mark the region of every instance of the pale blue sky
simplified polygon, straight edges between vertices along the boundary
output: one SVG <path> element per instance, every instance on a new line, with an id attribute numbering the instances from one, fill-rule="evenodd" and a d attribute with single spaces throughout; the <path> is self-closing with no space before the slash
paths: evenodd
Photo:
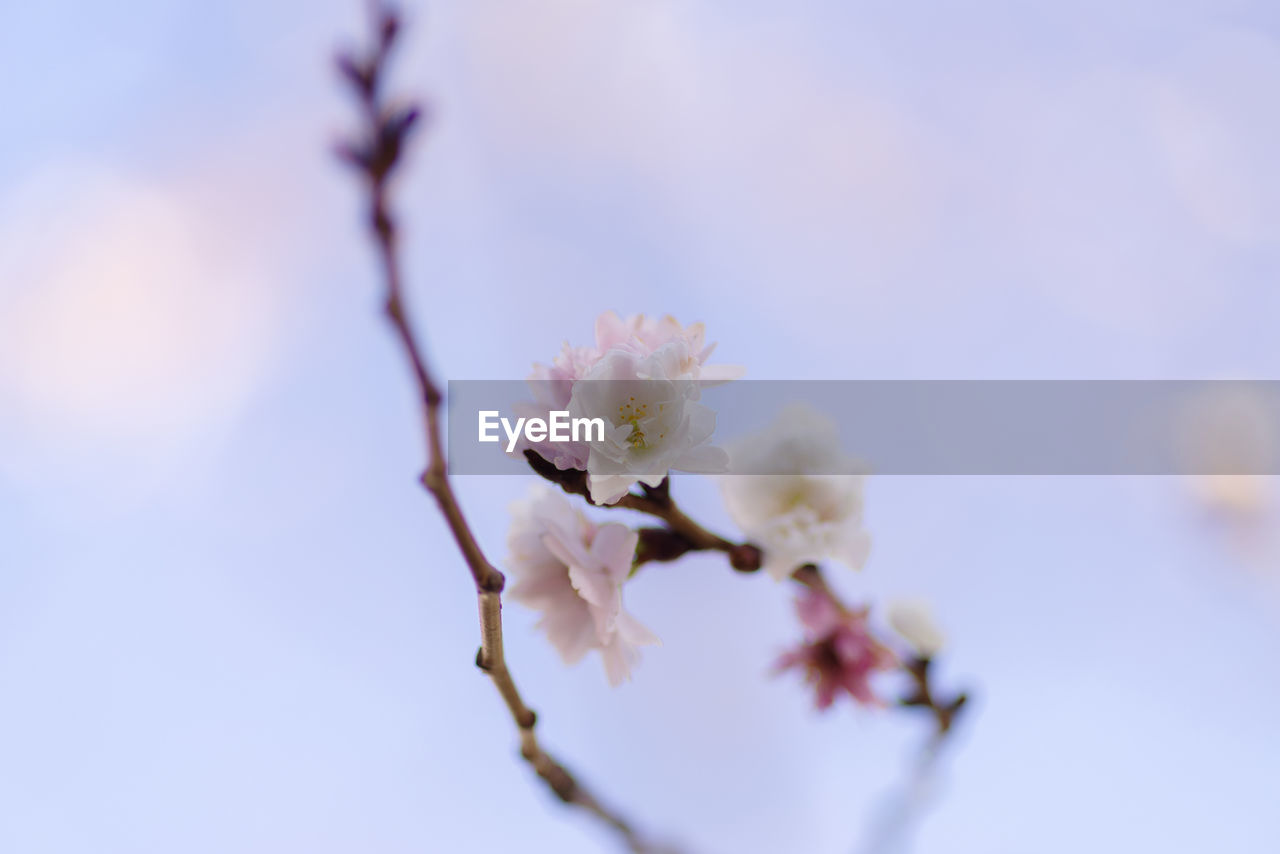
<path id="1" fill-rule="evenodd" d="M 516 759 L 516 740 L 496 695 L 471 664 L 478 636 L 470 582 L 415 477 L 422 458 L 408 377 L 377 313 L 371 257 L 357 229 L 356 190 L 325 152 L 350 115 L 326 63 L 331 47 L 360 31 L 360 2 L 186 4 L 158 2 L 26 4 L 4 12 L 0 159 L 0 850 L 29 854 L 597 851 L 610 840 L 587 820 L 559 809 Z M 400 85 L 432 96 L 439 115 L 402 192 L 413 295 L 439 373 L 452 379 L 517 378 L 566 340 L 585 341 L 600 310 L 650 311 L 706 322 L 721 361 L 745 364 L 752 378 L 1280 378 L 1274 327 L 1280 303 L 1280 20 L 1272 3 L 894 4 L 547 1 L 414 6 Z M 1152 478 L 878 478 L 867 490 L 873 557 L 863 574 L 836 576 L 850 596 L 904 593 L 930 598 L 950 639 L 943 679 L 974 686 L 978 698 L 910 852 L 1270 851 L 1280 831 L 1274 806 L 1280 694 L 1280 550 L 1272 507 L 1214 521 L 1181 480 Z M 511 662 L 552 746 L 628 813 L 703 852 L 859 852 L 874 817 L 908 773 L 922 722 L 843 709 L 818 717 L 797 684 L 766 677 L 769 661 L 796 634 L 788 590 L 706 558 L 646 570 L 628 589 L 629 608 L 663 637 L 627 687 L 610 691 L 596 661 L 565 670 L 519 606 L 507 608 Z M 465 478 L 457 486 L 485 544 L 502 556 L 507 504 L 525 492 L 525 479 Z M 684 477 L 680 497 L 710 525 L 732 530 L 710 483 Z"/>

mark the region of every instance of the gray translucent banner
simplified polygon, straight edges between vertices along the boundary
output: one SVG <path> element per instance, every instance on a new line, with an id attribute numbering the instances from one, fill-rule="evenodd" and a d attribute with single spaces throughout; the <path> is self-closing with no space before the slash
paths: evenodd
<path id="1" fill-rule="evenodd" d="M 1079 475 L 1280 474 L 1280 381 L 760 381 L 740 380 L 696 389 L 695 398 L 716 413 L 716 428 L 709 444 L 729 448 L 733 474 L 837 474 L 855 472 L 908 475 Z M 448 457 L 453 474 L 526 474 L 530 468 L 520 452 L 508 455 L 503 427 L 494 428 L 501 441 L 479 442 L 481 412 L 495 412 L 515 423 L 517 414 L 528 415 L 535 395 L 552 401 L 566 389 L 519 381 L 453 381 L 448 388 Z M 797 405 L 830 421 L 846 457 L 814 472 L 811 456 L 782 453 L 762 462 L 758 454 L 734 455 L 744 438 L 768 430 L 783 411 L 796 412 Z M 815 420 L 814 442 L 824 430 Z"/>

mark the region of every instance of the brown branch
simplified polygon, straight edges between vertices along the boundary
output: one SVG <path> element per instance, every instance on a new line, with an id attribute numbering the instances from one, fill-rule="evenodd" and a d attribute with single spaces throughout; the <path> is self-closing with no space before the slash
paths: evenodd
<path id="1" fill-rule="evenodd" d="M 670 478 L 666 478 L 657 488 L 641 484 L 642 493 L 629 492 L 614 504 L 597 506 L 627 509 L 653 516 L 664 522 L 666 527 L 641 527 L 632 573 L 645 563 L 675 561 L 690 551 L 713 550 L 726 553 L 733 568 L 741 572 L 754 572 L 761 568 L 762 551 L 751 543 L 736 544 L 704 528 L 680 509 L 670 494 Z M 903 707 L 928 709 L 936 724 L 934 748 L 949 734 L 968 697 L 962 692 L 946 700 L 938 699 L 930 679 L 931 659 L 914 656 L 905 661 L 903 669 L 913 681 L 913 691 L 897 703 Z M 560 470 L 531 450 L 526 450 L 525 455 L 534 471 L 562 488 L 565 492 L 582 496 L 591 503 L 586 472 L 578 470 Z M 792 580 L 826 596 L 840 608 L 848 610 L 839 596 L 830 586 L 817 564 L 804 564 L 791 574 Z"/>
<path id="2" fill-rule="evenodd" d="M 927 709 L 934 718 L 936 726 L 936 737 L 939 742 L 950 733 L 956 720 L 968 701 L 968 693 L 962 692 L 948 699 L 939 698 L 931 680 L 932 658 L 916 656 L 908 659 L 903 668 L 913 682 L 913 692 L 899 701 L 900 706 Z"/>
<path id="3" fill-rule="evenodd" d="M 669 494 L 669 477 L 657 488 L 642 486 L 644 494 L 629 493 L 613 506 L 649 514 L 666 522 L 668 528 L 641 528 L 636 561 L 636 567 L 647 561 L 671 561 L 692 550 L 718 550 L 727 553 L 732 567 L 738 571 L 753 572 L 761 567 L 762 551 L 750 543 L 736 544 L 708 531 L 679 509 Z M 903 669 L 912 679 L 913 691 L 897 703 L 904 707 L 928 709 L 936 724 L 934 748 L 950 733 L 957 717 L 968 701 L 967 693 L 962 692 L 948 699 L 940 699 L 931 681 L 931 658 L 912 656 L 903 665 Z M 848 609 L 816 564 L 804 564 L 791 573 L 792 580 L 826 596 L 840 608 Z M 573 478 L 561 474 L 552 480 L 573 482 Z M 585 496 L 585 472 L 582 477 Z M 525 454 L 537 457 L 531 450 Z M 537 464 L 534 469 L 543 473 Z M 566 485 L 566 491 L 575 491 Z"/>
<path id="4" fill-rule="evenodd" d="M 365 122 L 363 139 L 339 147 L 339 156 L 355 168 L 366 180 L 369 219 L 385 287 L 385 312 L 409 364 L 421 398 L 423 427 L 428 464 L 420 480 L 435 500 L 474 580 L 478 601 L 481 642 L 476 659 L 477 666 L 489 676 L 506 705 L 520 734 L 521 755 L 561 801 L 586 809 L 618 833 L 631 852 L 648 852 L 657 850 L 645 843 L 632 825 L 602 802 L 540 745 L 535 730 L 537 717 L 519 693 L 505 659 L 501 607 L 504 576 L 486 557 L 469 526 L 449 479 L 440 426 L 441 393 L 431 374 L 407 310 L 397 244 L 397 225 L 388 205 L 389 183 L 401 158 L 403 146 L 421 114 L 415 106 L 387 107 L 381 92 L 388 57 L 401 24 L 396 12 L 375 5 L 375 45 L 363 57 L 339 56 L 338 68 L 357 96 Z"/>
<path id="5" fill-rule="evenodd" d="M 622 509 L 630 509 L 649 514 L 664 521 L 668 527 L 688 540 L 693 549 L 730 552 L 738 546 L 703 527 L 680 509 L 667 493 L 663 492 L 661 498 L 654 497 L 655 490 L 648 490 L 649 494 L 643 495 L 629 493 L 612 506 Z"/>
<path id="6" fill-rule="evenodd" d="M 652 516 L 664 522 L 667 526 L 641 528 L 632 573 L 646 562 L 672 562 L 690 551 L 713 550 L 726 553 L 733 568 L 741 572 L 754 572 L 760 569 L 763 555 L 759 547 L 749 543 L 736 544 L 707 530 L 680 509 L 670 494 L 669 476 L 657 488 L 641 484 L 642 493 L 628 492 L 615 504 L 599 506 L 632 510 Z M 948 734 L 969 697 L 963 692 L 947 700 L 938 699 L 930 681 L 931 659 L 915 656 L 906 660 L 902 668 L 912 679 L 914 691 L 899 701 L 899 706 L 926 709 L 932 713 L 936 726 L 936 745 Z M 583 496 L 589 503 L 596 504 L 590 497 L 587 472 L 575 469 L 561 470 L 532 450 L 525 450 L 525 456 L 535 472 L 558 485 L 567 493 Z M 791 574 L 792 580 L 826 596 L 840 608 L 848 610 L 839 596 L 829 585 L 817 564 L 804 564 Z"/>
<path id="7" fill-rule="evenodd" d="M 670 561 L 690 551 L 712 550 L 726 553 L 733 568 L 741 572 L 754 572 L 760 569 L 762 553 L 758 547 L 747 543 L 734 543 L 706 529 L 682 511 L 670 496 L 670 478 L 665 478 L 658 487 L 642 486 L 643 494 L 627 493 L 616 504 L 598 505 L 590 496 L 587 472 L 575 469 L 560 469 L 530 449 L 523 452 L 534 472 L 557 485 L 568 494 L 583 496 L 591 505 L 615 509 L 627 509 L 653 516 L 667 524 L 665 529 L 642 529 L 641 545 L 635 562 L 637 566 L 649 561 Z M 650 542 L 646 550 L 646 531 Z"/>

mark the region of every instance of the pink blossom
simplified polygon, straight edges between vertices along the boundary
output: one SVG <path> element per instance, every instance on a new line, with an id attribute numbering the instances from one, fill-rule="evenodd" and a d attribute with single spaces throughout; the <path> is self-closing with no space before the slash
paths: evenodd
<path id="1" fill-rule="evenodd" d="M 738 378 L 744 372 L 740 366 L 705 365 L 716 345 L 705 345 L 705 324 L 696 323 L 684 328 L 671 314 L 658 319 L 652 319 L 643 314 L 633 315 L 623 320 L 615 312 L 609 311 L 600 315 L 596 322 L 596 346 L 601 355 L 612 350 L 623 350 L 643 357 L 651 355 L 672 344 L 680 344 L 682 355 L 677 370 L 672 373 L 672 378 L 719 382 Z"/>
<path id="2" fill-rule="evenodd" d="M 705 344 L 705 327 L 699 323 L 685 327 L 669 315 L 657 320 L 635 314 L 624 320 L 610 310 L 596 320 L 594 346 L 573 347 L 566 342 L 550 365 L 536 364 L 528 378 L 535 400 L 515 408 L 518 416 L 546 418 L 551 410 L 571 410 L 576 417 L 604 417 L 611 428 L 607 439 L 592 446 L 585 441 L 520 443 L 519 451 L 531 449 L 561 470 L 575 469 L 590 472 L 592 499 L 599 503 L 614 503 L 637 482 L 659 483 L 671 467 L 706 472 L 722 471 L 727 463 L 724 453 L 705 444 L 714 428 L 714 413 L 696 403 L 702 383 L 723 382 L 741 375 L 740 367 L 705 364 L 715 346 Z M 619 409 L 618 394 L 630 395 L 638 389 L 641 395 L 654 397 L 652 412 Z M 639 422 L 652 419 L 662 420 L 649 431 Z"/>
<path id="3" fill-rule="evenodd" d="M 560 353 L 553 360 L 550 366 L 536 362 L 528 379 L 541 403 L 546 403 L 549 409 L 565 409 L 571 396 L 573 383 L 584 376 L 601 357 L 602 353 L 595 347 L 574 347 L 565 342 Z"/>
<path id="4" fill-rule="evenodd" d="M 518 403 L 513 409 L 518 417 L 547 419 L 551 411 L 567 411 L 575 382 L 583 377 L 600 359 L 600 353 L 593 347 L 573 347 L 566 342 L 551 365 L 535 364 L 526 381 L 533 394 L 534 400 Z M 562 442 L 547 440 L 542 442 L 532 443 L 522 438 L 517 447 L 520 454 L 530 448 L 561 470 L 586 470 L 589 450 L 585 442 Z"/>
<path id="5" fill-rule="evenodd" d="M 550 366 L 536 363 L 528 379 L 532 382 L 549 383 L 553 390 L 546 401 L 562 408 L 568 403 L 573 382 L 583 378 L 609 352 L 617 350 L 646 358 L 674 342 L 682 347 L 679 369 L 672 374 L 672 378 L 719 382 L 737 378 L 744 372 L 741 366 L 704 364 L 717 345 L 705 345 L 705 324 L 697 323 L 684 327 L 669 314 L 660 319 L 652 319 L 642 314 L 632 315 L 624 320 L 612 311 L 606 311 L 595 320 L 595 346 L 572 346 L 566 341 Z"/>
<path id="6" fill-rule="evenodd" d="M 568 664 L 578 663 L 591 649 L 599 649 L 610 683 L 616 685 L 626 679 L 639 658 L 638 646 L 659 643 L 656 637 L 622 608 L 622 585 L 631 571 L 638 535 L 620 523 L 595 524 L 560 495 L 544 487 L 536 487 L 529 498 L 512 506 L 513 519 L 508 538 L 508 566 L 515 580 L 507 593 L 512 599 L 543 613 L 538 625 Z"/>
<path id="7" fill-rule="evenodd" d="M 868 609 L 847 610 L 826 593 L 810 589 L 797 600 L 796 609 L 805 630 L 805 641 L 795 649 L 781 656 L 774 667 L 779 671 L 795 668 L 803 669 L 807 681 L 815 687 L 817 708 L 827 710 L 843 690 L 857 702 L 869 705 L 884 705 L 871 688 L 871 678 L 876 673 L 894 668 L 898 662 L 893 652 L 873 637 L 868 622 Z"/>

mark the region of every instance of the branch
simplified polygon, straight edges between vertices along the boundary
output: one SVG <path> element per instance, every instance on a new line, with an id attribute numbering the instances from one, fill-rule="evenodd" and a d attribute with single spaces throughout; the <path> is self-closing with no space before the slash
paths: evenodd
<path id="1" fill-rule="evenodd" d="M 739 572 L 750 573 L 760 569 L 762 553 L 758 547 L 748 543 L 734 543 L 706 529 L 682 511 L 670 496 L 670 477 L 665 478 L 658 487 L 642 486 L 643 494 L 627 493 L 616 504 L 598 505 L 591 497 L 588 486 L 588 472 L 575 469 L 560 469 L 529 448 L 523 453 L 534 472 L 557 485 L 568 494 L 582 496 L 590 504 L 608 509 L 627 509 L 653 516 L 667 524 L 665 529 L 648 528 L 641 530 L 641 542 L 635 566 L 651 561 L 671 561 L 690 551 L 713 550 L 726 553 L 733 568 Z"/>
<path id="2" fill-rule="evenodd" d="M 670 495 L 670 478 L 665 478 L 657 488 L 641 484 L 642 494 L 630 492 L 612 505 L 597 505 L 590 497 L 587 472 L 574 469 L 561 470 L 529 448 L 524 454 L 532 469 L 538 474 L 561 487 L 566 493 L 583 496 L 590 504 L 607 508 L 627 509 L 653 516 L 664 522 L 667 527 L 645 527 L 638 530 L 639 538 L 632 573 L 646 562 L 672 562 L 690 551 L 713 550 L 725 552 L 733 569 L 742 572 L 755 572 L 761 568 L 762 553 L 760 548 L 750 543 L 736 544 L 707 530 L 681 510 Z M 934 748 L 949 734 L 968 697 L 962 692 L 946 700 L 938 698 L 930 680 L 931 659 L 913 655 L 902 666 L 913 682 L 913 691 L 897 703 L 903 707 L 927 709 L 932 713 L 936 726 Z M 822 594 L 842 608 L 846 608 L 839 596 L 828 584 L 819 567 L 813 564 L 804 564 L 791 574 L 791 579 Z"/>
<path id="3" fill-rule="evenodd" d="M 962 692 L 948 699 L 940 698 L 931 678 L 932 670 L 930 657 L 915 655 L 907 659 L 901 667 L 910 678 L 913 686 L 911 693 L 899 700 L 898 705 L 907 708 L 917 708 L 929 711 L 933 716 L 936 727 L 934 740 L 929 750 L 937 747 L 951 731 L 957 717 L 968 701 L 968 694 Z M 841 608 L 846 607 L 834 590 L 830 587 L 818 566 L 807 564 L 797 569 L 792 575 L 793 580 L 828 597 Z"/>
<path id="4" fill-rule="evenodd" d="M 936 724 L 936 738 L 938 743 L 949 734 L 959 714 L 968 702 L 968 694 L 962 692 L 946 700 L 939 698 L 931 680 L 931 658 L 917 656 L 908 660 L 904 666 L 904 670 L 911 678 L 914 685 L 913 692 L 899 701 L 900 706 L 926 709 L 932 713 Z"/>
<path id="5" fill-rule="evenodd" d="M 385 104 L 381 91 L 389 55 L 400 27 L 400 19 L 394 11 L 375 5 L 375 44 L 362 56 L 340 55 L 337 67 L 356 95 L 364 118 L 363 138 L 339 147 L 338 155 L 364 177 L 368 196 L 368 215 L 385 287 L 385 312 L 408 362 L 421 398 L 423 427 L 428 463 L 420 481 L 433 496 L 471 573 L 478 599 L 481 642 L 475 664 L 488 675 L 504 701 L 519 732 L 522 756 L 562 802 L 586 809 L 618 833 L 631 852 L 654 851 L 625 819 L 607 807 L 539 744 L 535 730 L 537 715 L 523 700 L 505 660 L 500 606 L 505 577 L 486 557 L 469 526 L 449 479 L 440 426 L 441 393 L 427 366 L 422 347 L 407 313 L 397 243 L 397 223 L 388 205 L 389 182 L 401 160 L 404 144 L 421 114 L 413 104 L 396 107 Z"/>

